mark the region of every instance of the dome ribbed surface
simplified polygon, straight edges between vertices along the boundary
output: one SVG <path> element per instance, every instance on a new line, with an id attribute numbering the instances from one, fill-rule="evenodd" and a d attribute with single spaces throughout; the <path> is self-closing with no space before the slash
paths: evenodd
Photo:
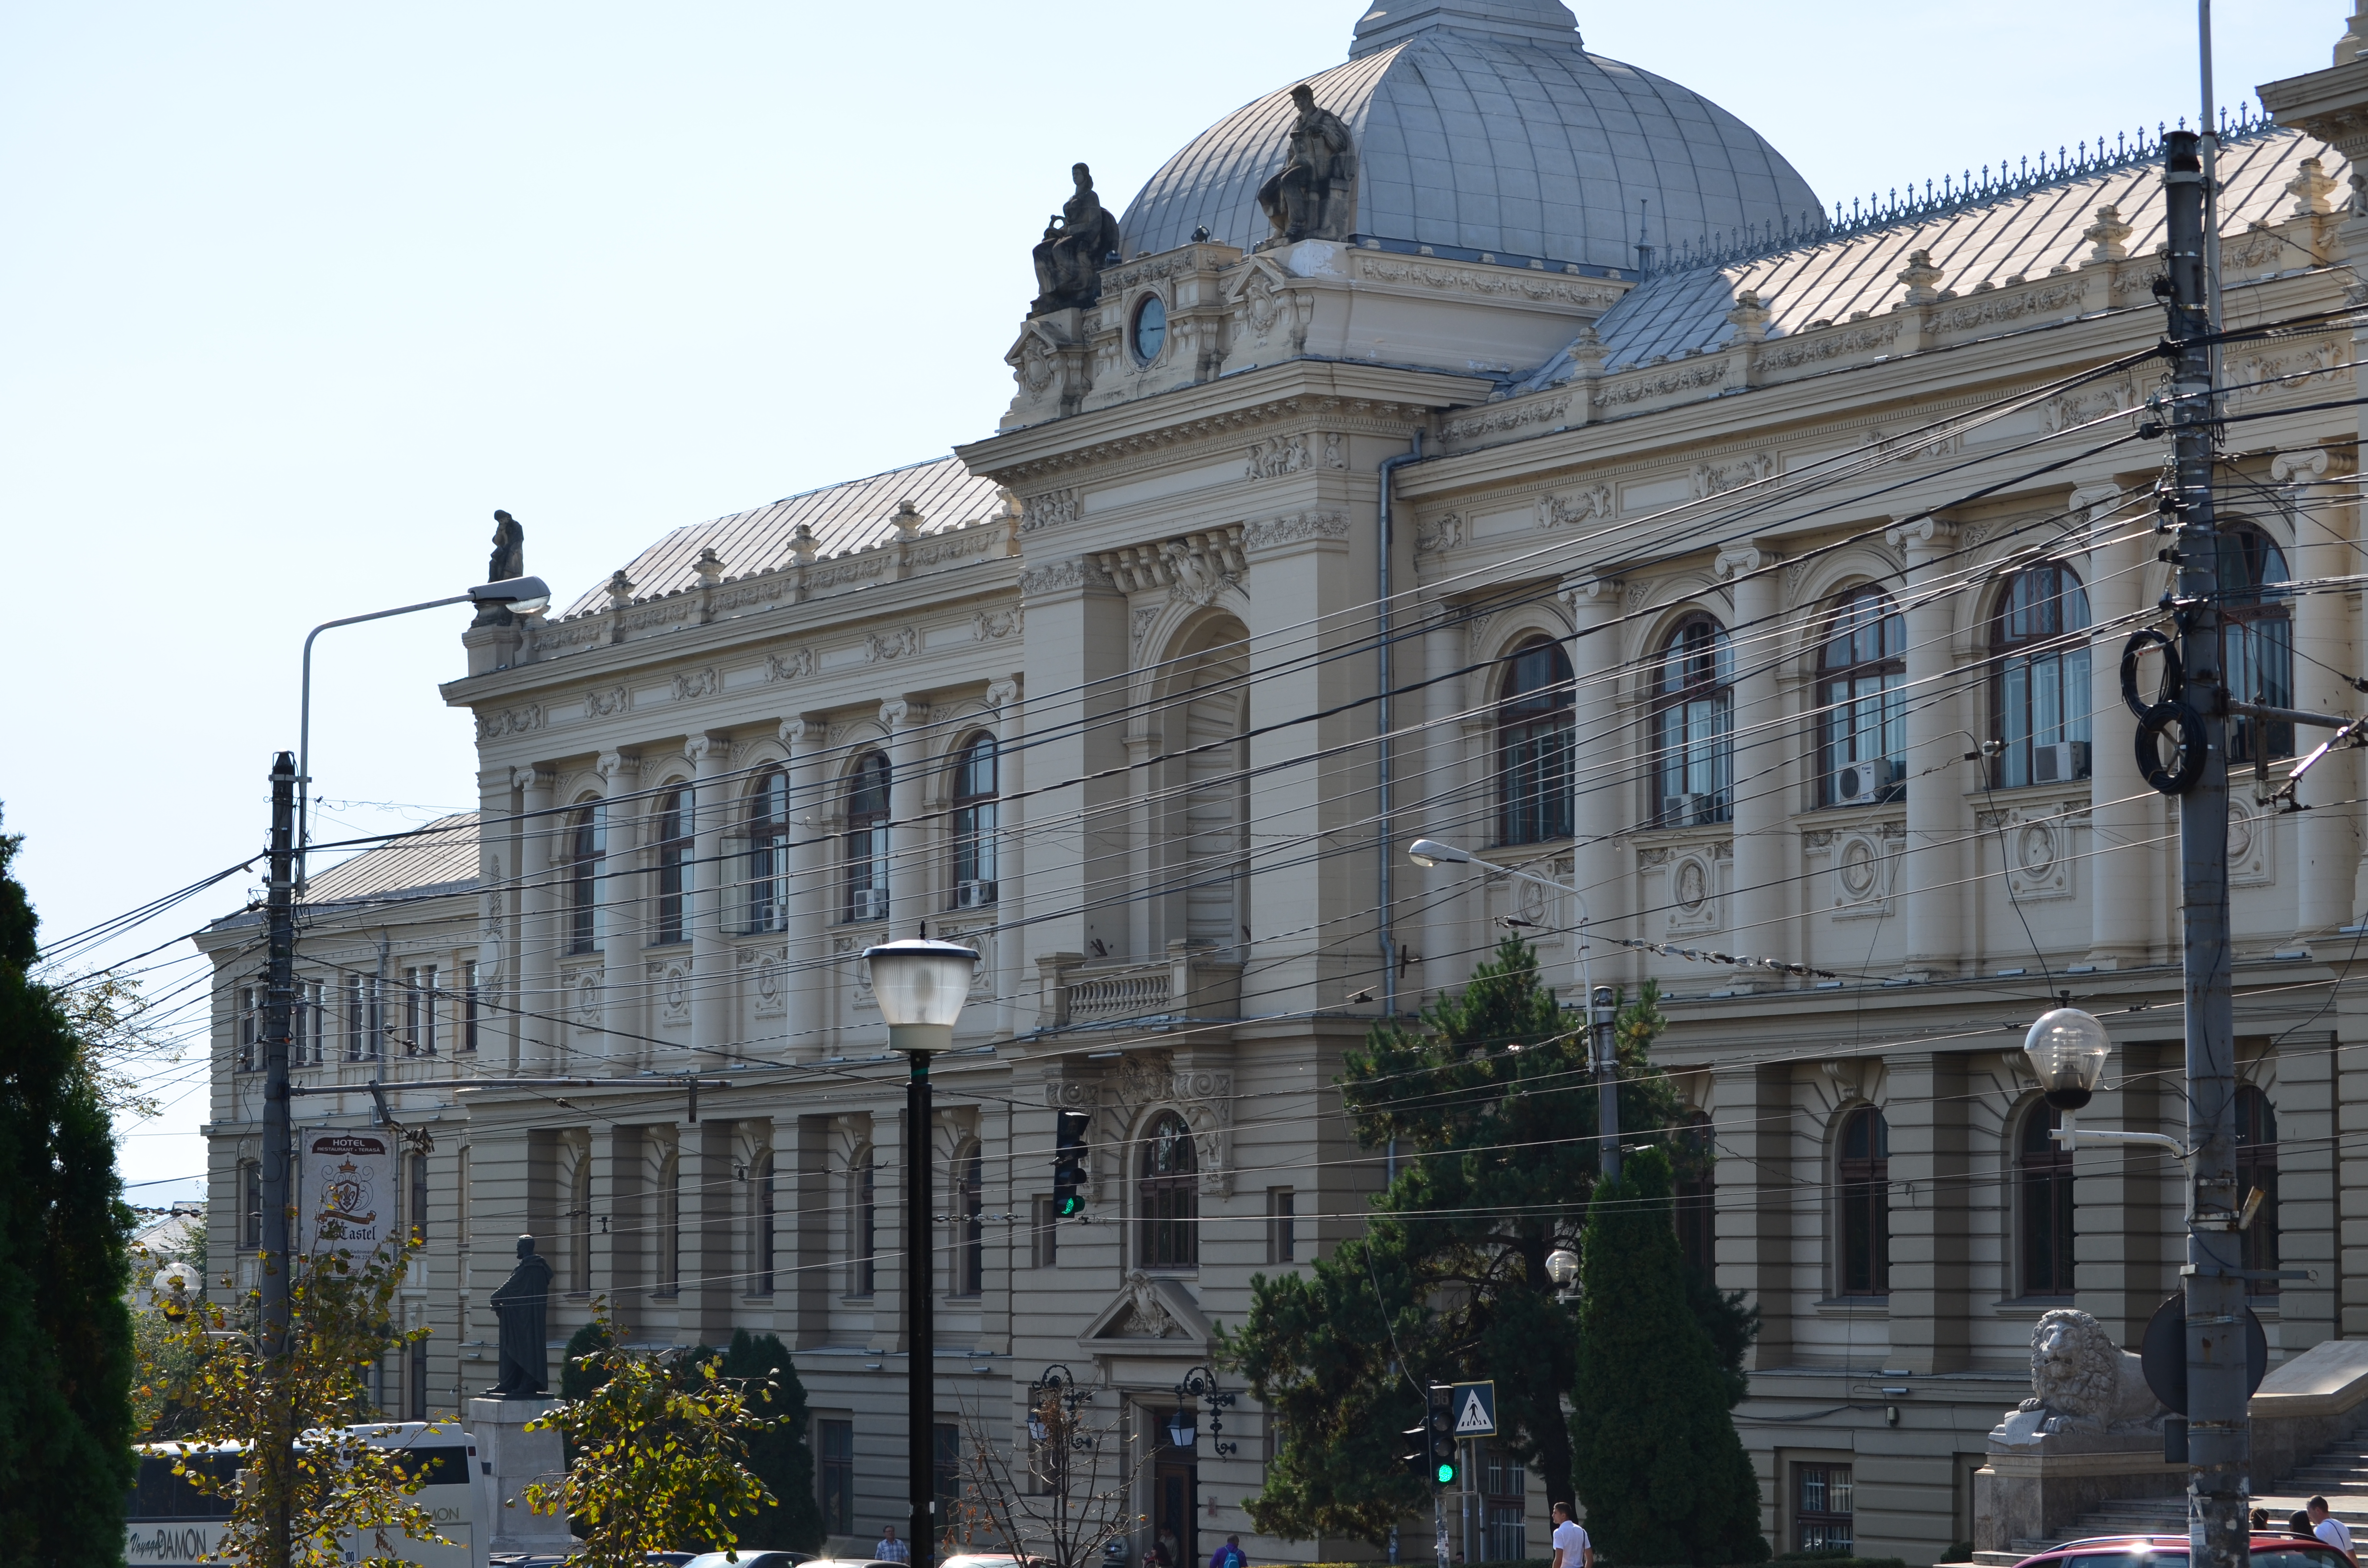
<path id="1" fill-rule="evenodd" d="M 1816 194 L 1782 154 L 1735 116 L 1672 81 L 1567 45 L 1465 32 L 1440 26 L 1309 78 L 1318 103 L 1348 122 L 1360 157 L 1355 232 L 1389 241 L 1611 267 L 1634 267 L 1642 203 L 1648 202 L 1652 244 L 1702 240 L 1748 226 L 1816 225 L 1821 207 Z M 1247 250 L 1272 232 L 1255 198 L 1259 184 L 1282 166 L 1293 111 L 1287 86 L 1225 117 L 1169 160 L 1139 192 L 1122 218 L 1122 242 L 1128 256 L 1181 246 L 1201 224 L 1218 241 Z"/>

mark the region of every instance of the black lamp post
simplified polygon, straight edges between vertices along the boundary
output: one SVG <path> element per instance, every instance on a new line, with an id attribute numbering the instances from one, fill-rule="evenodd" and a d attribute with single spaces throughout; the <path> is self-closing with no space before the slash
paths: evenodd
<path id="1" fill-rule="evenodd" d="M 931 1053 L 948 1049 L 980 955 L 964 946 L 921 938 L 895 941 L 871 948 L 864 952 L 877 1002 L 889 1028 L 891 1048 L 907 1054 L 910 1064 L 905 1113 L 906 1172 L 905 1197 L 908 1390 L 909 1543 L 914 1568 L 928 1568 L 938 1541 L 935 1525 L 934 1318 L 931 1131 L 932 1100 L 928 1064 Z"/>
<path id="2" fill-rule="evenodd" d="M 1168 1428 L 1170 1445 L 1180 1449 L 1196 1450 L 1198 1435 L 1194 1415 L 1184 1408 L 1186 1400 L 1197 1399 L 1208 1404 L 1211 1414 L 1210 1431 L 1212 1451 L 1221 1458 L 1235 1454 L 1239 1444 L 1222 1439 L 1222 1411 L 1237 1403 L 1237 1394 L 1221 1391 L 1212 1371 L 1204 1366 L 1193 1369 L 1175 1388 L 1178 1404 Z"/>

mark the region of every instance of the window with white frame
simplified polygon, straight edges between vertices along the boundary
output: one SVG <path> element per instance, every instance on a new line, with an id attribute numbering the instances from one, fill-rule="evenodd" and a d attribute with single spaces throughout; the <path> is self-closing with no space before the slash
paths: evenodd
<path id="1" fill-rule="evenodd" d="M 1574 694 L 1570 660 L 1558 642 L 1540 639 L 1517 651 L 1506 663 L 1497 716 L 1498 796 L 1498 843 L 1508 845 L 1544 842 L 1571 836 Z"/>
<path id="2" fill-rule="evenodd" d="M 438 1045 L 438 989 L 437 966 L 430 965 L 407 968 L 404 971 L 404 1013 L 403 1040 L 406 1056 L 437 1055 Z"/>
<path id="3" fill-rule="evenodd" d="M 984 733 L 969 739 L 958 755 L 953 781 L 951 908 L 960 909 L 979 907 L 994 903 L 996 897 L 996 821 L 997 767 L 996 741 Z"/>
<path id="4" fill-rule="evenodd" d="M 2068 782 L 2089 777 L 2090 705 L 2089 609 L 2086 595 L 2073 571 L 2057 563 L 2042 563 L 2015 573 L 2003 591 L 1992 628 L 1994 736 L 2003 746 L 1995 765 L 1997 784 L 2002 788 Z"/>
<path id="5" fill-rule="evenodd" d="M 1732 719 L 1734 655 L 1726 632 L 1710 616 L 1696 614 L 1686 619 L 1665 639 L 1655 698 L 1654 737 L 1656 784 L 1656 820 L 1664 827 L 1705 825 L 1732 820 Z"/>
<path id="6" fill-rule="evenodd" d="M 842 918 L 850 922 L 873 922 L 889 918 L 891 774 L 889 760 L 883 753 L 871 752 L 860 760 L 847 784 L 843 865 L 845 897 Z"/>
<path id="7" fill-rule="evenodd" d="M 760 772 L 750 796 L 746 823 L 747 893 L 746 928 L 753 933 L 785 930 L 790 900 L 789 864 L 791 828 L 787 775 L 778 767 Z"/>

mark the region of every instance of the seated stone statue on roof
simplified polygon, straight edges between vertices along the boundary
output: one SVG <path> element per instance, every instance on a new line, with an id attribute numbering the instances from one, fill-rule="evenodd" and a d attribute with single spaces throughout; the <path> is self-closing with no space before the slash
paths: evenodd
<path id="1" fill-rule="evenodd" d="M 1087 164 L 1072 165 L 1076 189 L 1032 253 L 1041 293 L 1028 312 L 1031 317 L 1061 310 L 1091 306 L 1099 296 L 1099 273 L 1104 261 L 1121 244 L 1118 220 L 1099 201 Z"/>
<path id="2" fill-rule="evenodd" d="M 1344 241 L 1352 233 L 1355 221 L 1354 181 L 1358 163 L 1348 126 L 1339 117 L 1316 106 L 1312 88 L 1304 83 L 1291 90 L 1299 115 L 1289 135 L 1289 155 L 1284 168 L 1263 184 L 1257 195 L 1275 231 L 1269 244 L 1294 243 L 1304 239 Z"/>

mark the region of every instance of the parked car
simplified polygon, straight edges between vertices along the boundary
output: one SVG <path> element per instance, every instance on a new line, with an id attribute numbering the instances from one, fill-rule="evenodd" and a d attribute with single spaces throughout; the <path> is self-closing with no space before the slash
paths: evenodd
<path id="1" fill-rule="evenodd" d="M 941 1559 L 937 1568 L 1041 1568 L 1046 1560 L 1040 1557 L 996 1553 L 962 1553 Z"/>
<path id="2" fill-rule="evenodd" d="M 686 1560 L 684 1568 L 794 1568 L 814 1562 L 810 1554 L 791 1551 L 737 1547 L 730 1554 L 721 1551 L 704 1553 Z"/>
<path id="3" fill-rule="evenodd" d="M 2017 1568 L 2188 1568 L 2190 1541 L 2186 1536 L 2153 1535 L 2098 1537 L 2067 1542 L 2024 1560 Z M 2253 1568 L 2357 1568 L 2351 1558 L 2317 1540 L 2283 1531 L 2264 1531 L 2252 1534 L 2249 1548 Z"/>

